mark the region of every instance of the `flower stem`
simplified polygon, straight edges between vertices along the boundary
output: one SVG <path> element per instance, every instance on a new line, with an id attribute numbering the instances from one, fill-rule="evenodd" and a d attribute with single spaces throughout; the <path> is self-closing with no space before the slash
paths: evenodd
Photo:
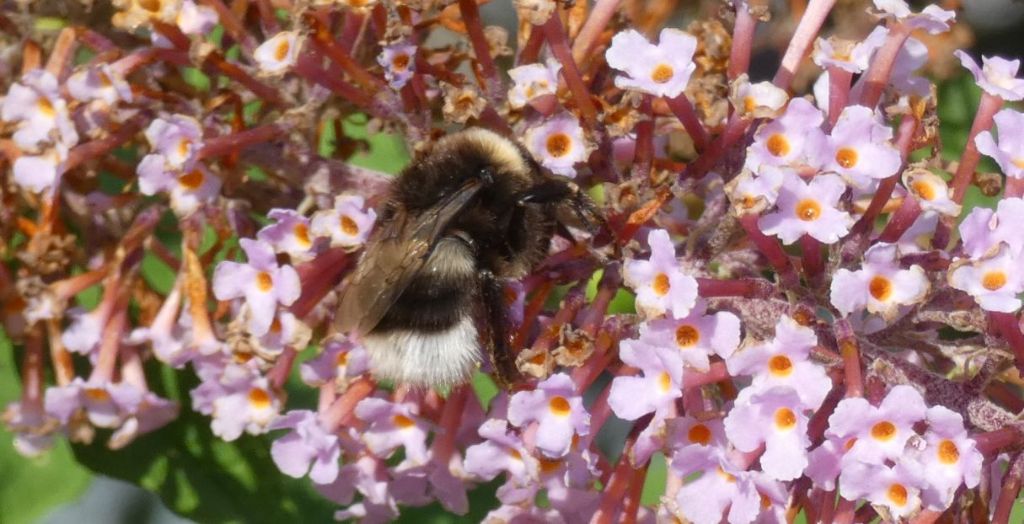
<path id="1" fill-rule="evenodd" d="M 957 204 L 962 203 L 966 190 L 973 178 L 974 173 L 981 156 L 975 144 L 975 138 L 979 133 L 992 127 L 994 115 L 1003 106 L 1003 99 L 983 91 L 979 106 L 967 138 L 967 142 L 952 182 L 953 193 L 952 198 Z"/>
<path id="2" fill-rule="evenodd" d="M 773 294 L 774 286 L 766 280 L 758 278 L 720 279 L 698 277 L 698 295 L 703 298 L 724 297 L 767 298 Z"/>
<path id="3" fill-rule="evenodd" d="M 995 506 L 991 522 L 994 524 L 1008 524 L 1014 504 L 1021 489 L 1022 481 L 1022 477 L 1024 477 L 1024 453 L 1018 452 L 1015 456 L 1011 464 L 1009 469 L 1003 479 L 1003 483 Z"/>
<path id="4" fill-rule="evenodd" d="M 683 92 L 673 98 L 665 98 L 667 105 L 680 121 L 693 141 L 695 148 L 699 151 L 704 151 L 707 147 L 709 138 L 706 130 L 698 117 L 692 104 Z"/>
<path id="5" fill-rule="evenodd" d="M 592 129 L 597 129 L 597 110 L 587 88 L 569 47 L 568 39 L 557 9 L 542 26 L 543 31 L 551 52 L 562 65 L 562 74 L 565 79 L 574 100 L 588 127 Z"/>
<path id="6" fill-rule="evenodd" d="M 590 13 L 573 42 L 572 51 L 573 59 L 580 64 L 585 64 L 587 59 L 591 57 L 598 38 L 605 29 L 621 3 L 621 0 L 596 0 L 591 9 Z"/>
<path id="7" fill-rule="evenodd" d="M 336 431 L 343 425 L 350 423 L 356 405 L 374 391 L 376 384 L 370 379 L 365 377 L 352 382 L 344 393 L 334 401 L 328 410 L 320 414 L 322 425 L 332 433 Z"/>
<path id="8" fill-rule="evenodd" d="M 773 80 L 774 84 L 783 89 L 789 88 L 795 75 L 796 71 L 809 49 L 836 0 L 811 0 L 799 22 L 781 62 L 780 67 Z"/>
<path id="9" fill-rule="evenodd" d="M 904 199 L 900 208 L 893 214 L 879 238 L 880 242 L 894 243 L 910 228 L 920 215 L 921 209 L 915 198 L 909 196 Z"/>
<path id="10" fill-rule="evenodd" d="M 837 66 L 830 66 L 828 69 L 829 93 L 829 128 L 834 127 L 842 111 L 846 106 L 848 102 L 852 78 L 852 73 Z"/>
<path id="11" fill-rule="evenodd" d="M 654 153 L 654 119 L 652 109 L 652 100 L 650 95 L 643 94 L 639 110 L 642 119 L 635 126 L 636 135 L 631 176 L 634 180 L 645 180 L 650 174 Z"/>
<path id="12" fill-rule="evenodd" d="M 760 229 L 757 223 L 759 215 L 755 214 L 746 214 L 740 218 L 740 223 L 746 231 L 750 239 L 769 262 L 781 279 L 786 285 L 795 284 L 797 280 L 793 267 L 788 257 L 777 240 L 764 234 Z"/>
<path id="13" fill-rule="evenodd" d="M 993 312 L 988 312 L 990 319 L 995 326 L 998 333 L 1006 340 L 1015 356 L 1015 362 L 1018 369 L 1024 374 L 1024 335 L 1021 330 L 1020 322 L 1015 313 Z"/>
<path id="14" fill-rule="evenodd" d="M 899 23 L 890 28 L 888 36 L 882 46 L 876 53 L 867 71 L 859 82 L 863 87 L 859 104 L 871 108 L 877 106 L 885 86 L 888 84 L 892 69 L 899 52 L 910 34 L 910 28 L 904 24 Z"/>
<path id="15" fill-rule="evenodd" d="M 844 380 L 846 388 L 846 398 L 863 397 L 863 386 L 859 347 L 854 330 L 846 318 L 838 320 L 835 324 L 835 331 L 844 365 Z"/>
<path id="16" fill-rule="evenodd" d="M 880 214 L 889 200 L 900 176 L 899 170 L 896 174 L 882 180 L 865 212 L 852 229 L 854 234 L 863 234 L 872 230 L 875 218 Z M 901 171 L 909 154 L 918 125 L 918 119 L 910 115 L 906 115 L 901 120 L 896 139 L 896 146 L 902 158 Z M 905 198 L 913 198 L 909 195 Z"/>
<path id="17" fill-rule="evenodd" d="M 490 53 L 490 47 L 485 36 L 476 0 L 458 0 L 458 6 L 477 61 L 480 66 L 482 75 L 485 82 L 484 89 L 492 103 L 500 98 L 503 91 L 502 81 L 493 58 Z"/>
<path id="18" fill-rule="evenodd" d="M 978 451 L 987 457 L 993 457 L 1009 447 L 1016 447 L 1024 443 L 1024 431 L 1015 426 L 1010 426 L 995 430 L 974 435 L 971 438 L 975 441 Z"/>
<path id="19" fill-rule="evenodd" d="M 103 327 L 97 361 L 90 376 L 88 381 L 110 382 L 113 378 L 121 343 L 121 339 L 124 334 L 127 323 L 127 296 L 117 300 L 115 311 Z"/>
<path id="20" fill-rule="evenodd" d="M 730 80 L 734 80 L 749 70 L 751 53 L 757 21 L 747 8 L 743 8 L 742 3 L 737 8 L 732 37 L 732 46 L 730 51 L 729 64 L 727 73 Z"/>
<path id="21" fill-rule="evenodd" d="M 206 140 L 199 154 L 200 159 L 207 159 L 234 153 L 253 145 L 273 140 L 287 132 L 288 126 L 281 124 L 267 124 Z"/>

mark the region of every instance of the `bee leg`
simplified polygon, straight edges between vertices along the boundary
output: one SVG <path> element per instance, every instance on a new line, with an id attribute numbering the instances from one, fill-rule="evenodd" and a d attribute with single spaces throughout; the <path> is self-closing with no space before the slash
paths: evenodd
<path id="1" fill-rule="evenodd" d="M 516 358 L 511 345 L 511 328 L 505 300 L 504 286 L 501 280 L 488 270 L 484 270 L 479 273 L 481 285 L 481 298 L 486 329 L 484 340 L 492 366 L 495 380 L 503 389 L 509 389 L 517 380 L 519 373 L 515 362 Z"/>

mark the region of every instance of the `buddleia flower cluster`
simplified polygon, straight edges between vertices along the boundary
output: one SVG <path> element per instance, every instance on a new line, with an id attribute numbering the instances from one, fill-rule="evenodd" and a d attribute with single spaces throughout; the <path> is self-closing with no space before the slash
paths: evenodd
<path id="1" fill-rule="evenodd" d="M 706 0 L 685 24 L 669 2 L 518 0 L 504 5 L 515 15 L 514 31 L 494 24 L 476 1 L 114 0 L 54 11 L 50 2 L 23 3 L 0 14 L 0 296 L 3 358 L 16 362 L 21 393 L 2 414 L 19 454 L 39 457 L 64 438 L 97 472 L 137 479 L 112 466 L 122 453 L 145 465 L 166 455 L 248 446 L 258 486 L 246 504 L 308 487 L 316 496 L 275 504 L 275 518 L 352 520 L 385 523 L 430 505 L 487 522 L 763 522 L 960 521 L 1008 522 L 1024 476 L 1022 292 L 1024 244 L 1024 77 L 1018 60 L 955 49 L 970 37 L 946 2 L 917 10 L 901 0 L 813 1 L 790 13 L 774 2 Z M 339 296 L 384 210 L 390 174 L 366 167 L 374 158 L 394 167 L 380 139 L 398 141 L 414 158 L 440 136 L 479 126 L 516 140 L 552 176 L 571 178 L 596 201 L 606 222 L 598 232 L 559 231 L 544 262 L 524 279 L 504 282 L 509 334 L 520 378 L 508 391 L 496 387 L 484 362 L 470 383 L 439 391 L 377 381 L 359 335 L 336 331 Z M 980 95 L 963 147 L 945 139 L 936 79 L 955 70 L 971 79 Z M 167 496 L 187 474 L 143 483 Z M 765 73 L 770 47 L 781 57 L 771 79 Z M 174 508 L 197 518 L 211 517 L 186 504 Z"/>

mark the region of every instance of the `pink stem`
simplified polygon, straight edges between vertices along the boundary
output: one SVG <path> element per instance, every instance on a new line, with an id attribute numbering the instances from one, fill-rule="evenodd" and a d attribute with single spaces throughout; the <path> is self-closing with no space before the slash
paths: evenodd
<path id="1" fill-rule="evenodd" d="M 699 151 L 704 151 L 707 147 L 709 138 L 706 130 L 697 115 L 693 106 L 684 93 L 680 93 L 676 98 L 665 98 L 666 102 L 670 109 L 681 122 L 693 141 L 695 148 Z"/>
<path id="2" fill-rule="evenodd" d="M 1003 484 L 997 499 L 991 522 L 994 524 L 1008 524 L 1013 507 L 1020 491 L 1024 474 L 1024 453 L 1018 453 L 1013 460 L 1009 469 L 1003 479 Z"/>
<path id="3" fill-rule="evenodd" d="M 890 28 L 888 36 L 882 46 L 876 53 L 867 72 L 859 82 L 864 86 L 861 96 L 860 104 L 870 108 L 877 106 L 885 86 L 887 85 L 897 56 L 910 34 L 910 28 L 904 24 L 900 23 Z"/>
<path id="4" fill-rule="evenodd" d="M 978 451 L 987 457 L 992 457 L 1002 452 L 1006 448 L 1019 446 L 1024 440 L 1024 432 L 1016 427 L 1011 426 L 983 433 L 972 435 L 972 439 L 975 441 Z"/>
<path id="5" fill-rule="evenodd" d="M 97 361 L 88 381 L 109 382 L 113 378 L 121 341 L 127 321 L 127 299 L 117 300 L 116 310 L 105 324 L 103 328 Z"/>
<path id="6" fill-rule="evenodd" d="M 324 427 L 333 433 L 344 424 L 350 421 L 356 405 L 362 400 L 372 394 L 376 386 L 372 380 L 367 378 L 362 378 L 350 384 L 347 390 L 339 397 L 334 402 L 327 410 L 320 413 L 320 420 Z"/>
<path id="7" fill-rule="evenodd" d="M 75 373 L 73 362 L 70 354 L 64 346 L 61 338 L 62 330 L 58 319 L 48 319 L 46 323 L 48 340 L 50 348 L 50 354 L 56 382 L 58 386 L 66 386 L 73 380 Z"/>
<path id="8" fill-rule="evenodd" d="M 922 209 L 914 198 L 908 195 L 904 200 L 900 208 L 893 214 L 879 238 L 880 242 L 895 243 L 913 224 L 917 219 Z"/>
<path id="9" fill-rule="evenodd" d="M 1024 335 L 1021 330 L 1020 323 L 1016 315 L 1013 313 L 993 312 L 988 312 L 990 318 L 997 330 L 1008 343 L 1015 356 L 1015 362 L 1019 371 L 1024 372 Z"/>
<path id="10" fill-rule="evenodd" d="M 37 329 L 32 329 L 26 338 L 22 369 L 22 392 L 21 399 L 23 412 L 30 408 L 40 410 L 43 406 L 44 370 L 43 363 L 44 357 L 42 335 Z"/>
<path id="11" fill-rule="evenodd" d="M 621 3 L 621 0 L 596 0 L 587 18 L 573 42 L 572 51 L 572 56 L 577 63 L 585 63 L 587 59 L 591 57 L 598 38 L 605 29 Z"/>
<path id="12" fill-rule="evenodd" d="M 856 513 L 856 505 L 854 501 L 850 501 L 844 498 L 840 498 L 839 502 L 837 503 L 836 508 L 832 522 L 835 524 L 851 524 L 854 520 Z"/>
<path id="13" fill-rule="evenodd" d="M 715 166 L 718 161 L 736 141 L 743 137 L 751 122 L 750 120 L 740 118 L 737 114 L 733 114 L 722 134 L 718 136 L 716 140 L 711 141 L 707 150 L 702 153 L 695 162 L 687 166 L 681 177 L 697 179 L 701 178 L 711 169 Z"/>
<path id="14" fill-rule="evenodd" d="M 286 346 L 282 353 L 278 357 L 270 371 L 266 374 L 272 388 L 276 390 L 281 390 L 287 381 L 293 368 L 297 355 L 296 350 L 290 346 Z"/>
<path id="15" fill-rule="evenodd" d="M 854 330 L 846 318 L 837 321 L 835 325 L 835 331 L 844 365 L 844 378 L 847 398 L 859 397 L 863 395 L 863 386 L 859 347 Z"/>
<path id="16" fill-rule="evenodd" d="M 733 32 L 732 46 L 730 52 L 729 64 L 727 73 L 730 80 L 734 80 L 749 70 L 750 58 L 757 21 L 748 10 L 740 3 L 737 8 Z"/>
<path id="17" fill-rule="evenodd" d="M 148 387 L 143 368 L 142 359 L 138 347 L 131 345 L 125 345 L 120 348 L 120 356 L 122 364 L 121 371 L 121 378 L 122 382 L 130 384 L 143 391 L 147 391 Z"/>
<path id="18" fill-rule="evenodd" d="M 717 362 L 710 365 L 709 371 L 703 372 L 698 372 L 688 373 L 684 376 L 683 385 L 683 389 L 695 388 L 701 386 L 718 382 L 728 379 L 730 375 L 727 370 L 724 362 Z"/>
<path id="19" fill-rule="evenodd" d="M 483 77 L 486 81 L 484 87 L 489 99 L 493 101 L 499 97 L 503 90 L 502 81 L 493 58 L 490 53 L 490 47 L 485 36 L 476 0 L 458 0 L 458 6 L 472 46 L 477 62 L 480 66 Z"/>
<path id="20" fill-rule="evenodd" d="M 847 105 L 850 92 L 852 77 L 852 73 L 837 66 L 830 66 L 828 69 L 829 91 L 829 128 L 833 127 L 837 121 L 843 109 Z"/>
<path id="21" fill-rule="evenodd" d="M 302 53 L 293 69 L 295 73 L 317 84 L 330 90 L 336 95 L 358 106 L 375 114 L 380 112 L 374 108 L 373 101 L 367 94 L 348 83 L 339 75 L 333 75 L 323 69 L 316 62 L 316 57 L 321 55 L 310 53 Z"/>
<path id="22" fill-rule="evenodd" d="M 551 52 L 562 65 L 562 74 L 583 117 L 589 127 L 596 128 L 597 124 L 597 111 L 588 89 L 583 81 L 582 76 L 569 48 L 568 39 L 557 9 L 542 26 L 542 28 Z"/>
<path id="23" fill-rule="evenodd" d="M 1004 198 L 1017 198 L 1024 197 L 1024 178 L 1019 178 L 1007 177 L 1005 185 Z"/>
<path id="24" fill-rule="evenodd" d="M 766 280 L 758 278 L 728 279 L 718 279 L 698 277 L 698 295 L 703 298 L 724 297 L 767 298 L 773 294 L 774 286 Z"/>
<path id="25" fill-rule="evenodd" d="M 966 190 L 973 178 L 974 173 L 981 156 L 975 144 L 975 138 L 979 133 L 992 127 L 994 115 L 1003 106 L 1003 99 L 983 91 L 979 106 L 970 130 L 965 148 L 952 182 L 953 194 L 952 199 L 957 203 L 962 203 Z"/>
<path id="26" fill-rule="evenodd" d="M 865 212 L 852 229 L 855 234 L 870 231 L 873 227 L 875 218 L 880 214 L 889 200 L 900 176 L 900 172 L 897 173 L 882 181 Z M 902 118 L 898 130 L 895 144 L 900 153 L 904 166 L 909 155 L 918 124 L 918 120 L 909 114 Z M 912 198 L 909 194 L 906 198 Z"/>
<path id="27" fill-rule="evenodd" d="M 824 261 L 822 253 L 822 244 L 817 239 L 805 234 L 800 239 L 802 250 L 802 265 L 803 271 L 806 277 L 811 280 L 816 279 L 822 273 L 824 266 Z"/>
<path id="28" fill-rule="evenodd" d="M 784 282 L 795 283 L 797 279 L 792 265 L 789 258 L 777 240 L 764 234 L 760 229 L 757 223 L 759 215 L 755 214 L 746 214 L 740 218 L 740 222 L 746 231 L 750 239 L 758 249 L 768 260 L 776 272 Z"/>
<path id="29" fill-rule="evenodd" d="M 803 60 L 835 2 L 835 0 L 811 0 L 800 21 L 791 39 L 788 47 L 782 59 L 780 67 L 773 80 L 774 84 L 783 89 L 789 89 L 798 67 Z"/>
<path id="30" fill-rule="evenodd" d="M 270 141 L 284 134 L 288 130 L 284 124 L 268 124 L 260 126 L 206 140 L 199 156 L 203 159 L 207 159 L 238 152 L 252 145 Z"/>
<path id="31" fill-rule="evenodd" d="M 631 177 L 637 180 L 645 180 L 650 174 L 654 153 L 654 121 L 651 96 L 644 93 L 639 110 L 642 119 L 635 127 L 636 134 L 632 172 Z"/>

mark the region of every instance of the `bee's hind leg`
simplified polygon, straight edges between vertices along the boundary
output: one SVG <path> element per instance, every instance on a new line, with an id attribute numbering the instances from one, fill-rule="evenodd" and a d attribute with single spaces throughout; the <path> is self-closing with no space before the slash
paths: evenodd
<path id="1" fill-rule="evenodd" d="M 511 342 L 512 328 L 505 296 L 505 287 L 501 279 L 497 278 L 493 273 L 487 270 L 479 272 L 480 282 L 480 302 L 484 328 L 481 333 L 481 337 L 493 368 L 494 379 L 503 389 L 510 389 L 519 377 L 515 354 Z"/>

